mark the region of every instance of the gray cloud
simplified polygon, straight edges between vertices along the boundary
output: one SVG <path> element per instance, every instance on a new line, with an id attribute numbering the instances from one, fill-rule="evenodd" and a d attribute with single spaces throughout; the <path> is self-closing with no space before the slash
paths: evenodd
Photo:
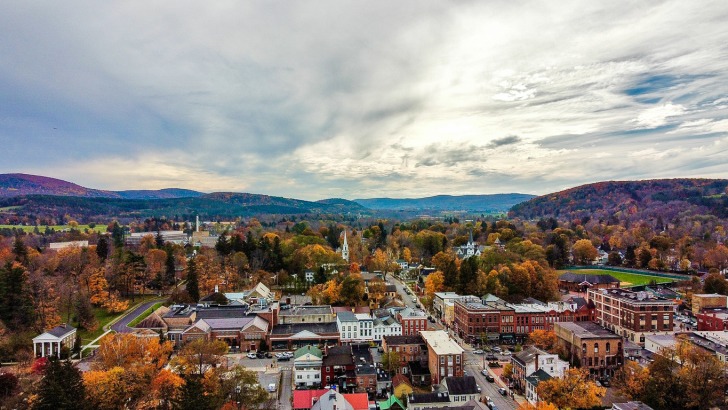
<path id="1" fill-rule="evenodd" d="M 0 6 L 0 135 L 5 155 L 1 172 L 37 172 L 104 189 L 180 187 L 204 190 L 242 190 L 303 198 L 425 195 L 441 193 L 545 192 L 598 180 L 685 176 L 724 177 L 728 172 L 724 151 L 728 141 L 728 102 L 728 4 L 713 1 L 697 7 L 681 0 L 663 0 L 647 4 L 583 2 L 378 2 L 363 4 L 328 1 L 313 4 L 225 3 L 204 4 L 171 2 L 89 3 L 72 1 L 60 3 L 4 2 Z"/>

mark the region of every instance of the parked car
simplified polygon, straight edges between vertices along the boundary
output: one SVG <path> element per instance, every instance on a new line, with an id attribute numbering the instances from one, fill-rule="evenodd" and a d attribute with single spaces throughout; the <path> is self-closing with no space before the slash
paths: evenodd
<path id="1" fill-rule="evenodd" d="M 480 349 L 477 349 L 472 352 L 474 354 L 483 354 L 484 352 L 484 351 Z"/>
<path id="2" fill-rule="evenodd" d="M 266 352 L 265 357 L 267 358 L 271 358 L 274 356 L 270 353 L 272 352 Z"/>
<path id="3" fill-rule="evenodd" d="M 279 362 L 287 361 L 289 361 L 292 359 L 288 356 L 283 356 L 278 359 Z"/>
<path id="4" fill-rule="evenodd" d="M 501 387 L 499 389 L 498 387 L 498 391 L 501 395 L 506 396 L 507 396 L 507 390 L 505 388 Z"/>
<path id="5" fill-rule="evenodd" d="M 489 374 L 486 374 L 485 377 L 488 382 L 493 383 L 495 382 L 494 377 Z"/>
<path id="6" fill-rule="evenodd" d="M 501 350 L 502 349 L 498 346 L 495 346 L 491 349 L 496 352 L 500 352 Z"/>
<path id="7" fill-rule="evenodd" d="M 270 383 L 268 386 L 268 391 L 271 392 L 275 392 L 276 390 L 276 384 L 274 383 Z"/>
<path id="8" fill-rule="evenodd" d="M 493 361 L 497 360 L 497 357 L 496 356 L 492 354 L 488 354 L 487 356 L 486 354 L 486 359 L 489 360 Z"/>
<path id="9" fill-rule="evenodd" d="M 490 374 L 486 371 L 488 370 L 483 369 L 481 372 L 482 375 L 487 377 Z"/>
<path id="10" fill-rule="evenodd" d="M 249 352 L 251 353 L 247 353 L 247 357 L 250 359 L 256 359 L 257 357 L 255 353 Z"/>
<path id="11" fill-rule="evenodd" d="M 507 350 L 501 353 L 501 354 L 505 356 L 510 356 L 511 354 L 511 352 Z"/>
<path id="12" fill-rule="evenodd" d="M 275 357 L 279 359 L 285 356 L 284 355 L 284 354 L 279 352 L 277 353 L 275 353 Z"/>
<path id="13" fill-rule="evenodd" d="M 263 352 L 257 352 L 256 357 L 261 359 L 266 357 L 265 353 Z"/>

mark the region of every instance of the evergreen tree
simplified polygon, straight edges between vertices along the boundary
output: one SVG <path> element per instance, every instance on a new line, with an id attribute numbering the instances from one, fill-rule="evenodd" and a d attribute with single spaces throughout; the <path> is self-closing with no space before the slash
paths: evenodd
<path id="1" fill-rule="evenodd" d="M 161 234 L 161 231 L 159 230 L 158 229 L 155 238 L 155 244 L 158 249 L 162 249 L 163 248 L 165 243 L 164 239 Z"/>
<path id="2" fill-rule="evenodd" d="M 33 410 L 83 410 L 89 408 L 85 394 L 85 388 L 80 371 L 74 367 L 70 360 L 61 361 L 53 357 L 51 357 L 45 370 L 36 392 L 37 398 L 33 405 Z"/>
<path id="3" fill-rule="evenodd" d="M 15 329 L 30 325 L 32 321 L 33 305 L 28 290 L 27 275 L 23 267 L 9 262 L 4 267 L 0 267 L 0 320 L 11 328 Z"/>
<path id="4" fill-rule="evenodd" d="M 176 281 L 176 270 L 173 251 L 170 247 L 166 250 L 167 252 L 167 257 L 165 263 L 165 279 L 166 285 L 173 285 Z"/>
<path id="5" fill-rule="evenodd" d="M 478 259 L 475 255 L 462 261 L 460 268 L 458 292 L 464 295 L 473 293 L 472 291 L 476 286 L 478 271 Z"/>
<path id="6" fill-rule="evenodd" d="M 23 264 L 27 264 L 27 249 L 23 241 L 20 236 L 21 235 L 16 235 L 13 247 L 13 252 L 15 256 L 15 260 Z"/>
<path id="7" fill-rule="evenodd" d="M 200 300 L 199 288 L 198 277 L 196 270 L 196 265 L 195 258 L 191 258 L 188 264 L 187 273 L 187 281 L 186 288 L 188 293 L 192 299 L 196 302 Z"/>
<path id="8" fill-rule="evenodd" d="M 120 249 L 123 245 L 124 240 L 124 236 L 122 227 L 115 220 L 113 225 L 112 232 L 112 238 L 113 244 L 116 249 Z"/>
<path id="9" fill-rule="evenodd" d="M 624 262 L 626 266 L 631 267 L 635 267 L 636 263 L 636 258 L 635 247 L 633 246 L 628 246 L 626 250 L 625 255 Z"/>
<path id="10" fill-rule="evenodd" d="M 106 259 L 108 255 L 109 245 L 106 239 L 107 238 L 102 237 L 98 240 L 96 248 L 96 253 L 98 256 L 102 261 L 106 260 Z"/>
<path id="11" fill-rule="evenodd" d="M 227 231 L 220 234 L 216 243 L 215 248 L 219 255 L 224 256 L 228 256 L 231 252 L 231 247 L 227 237 Z"/>
<path id="12" fill-rule="evenodd" d="M 185 382 L 181 389 L 179 400 L 173 403 L 173 408 L 176 410 L 213 410 L 217 408 L 216 403 L 209 397 L 205 394 L 204 387 L 200 375 L 186 375 L 184 378 Z"/>
<path id="13" fill-rule="evenodd" d="M 323 284 L 327 282 L 328 278 L 328 277 L 323 267 L 322 265 L 314 274 L 313 280 L 315 284 Z"/>

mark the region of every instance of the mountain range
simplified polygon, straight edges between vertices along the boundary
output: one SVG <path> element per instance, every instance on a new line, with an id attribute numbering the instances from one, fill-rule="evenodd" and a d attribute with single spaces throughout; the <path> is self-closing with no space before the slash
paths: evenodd
<path id="1" fill-rule="evenodd" d="M 512 206 L 535 197 L 535 195 L 515 193 L 509 193 L 507 194 L 477 195 L 462 195 L 458 196 L 446 195 L 441 195 L 422 198 L 401 198 L 403 199 L 389 198 L 356 199 L 353 201 L 371 210 L 438 211 L 507 212 Z"/>

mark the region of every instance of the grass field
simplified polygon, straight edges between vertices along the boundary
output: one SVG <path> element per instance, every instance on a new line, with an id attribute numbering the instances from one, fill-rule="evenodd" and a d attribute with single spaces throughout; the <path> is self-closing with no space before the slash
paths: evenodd
<path id="1" fill-rule="evenodd" d="M 12 225 L 0 225 L 0 229 L 21 229 L 28 233 L 32 233 L 36 226 Z M 72 228 L 68 225 L 53 225 L 55 226 L 48 226 L 56 231 L 70 230 Z M 106 232 L 108 226 L 104 224 L 96 225 L 93 229 L 97 232 Z M 75 228 L 83 232 L 87 230 L 92 229 L 87 225 L 79 225 Z M 39 232 L 44 232 L 47 226 L 38 226 Z"/>
<path id="2" fill-rule="evenodd" d="M 609 270 L 597 269 L 576 269 L 571 271 L 563 270 L 556 271 L 560 275 L 567 272 L 580 274 L 597 275 L 610 275 L 622 282 L 620 286 L 633 286 L 649 284 L 653 279 L 657 283 L 669 283 L 673 281 L 662 277 L 647 275 L 643 275 L 635 273 L 628 273 Z"/>

